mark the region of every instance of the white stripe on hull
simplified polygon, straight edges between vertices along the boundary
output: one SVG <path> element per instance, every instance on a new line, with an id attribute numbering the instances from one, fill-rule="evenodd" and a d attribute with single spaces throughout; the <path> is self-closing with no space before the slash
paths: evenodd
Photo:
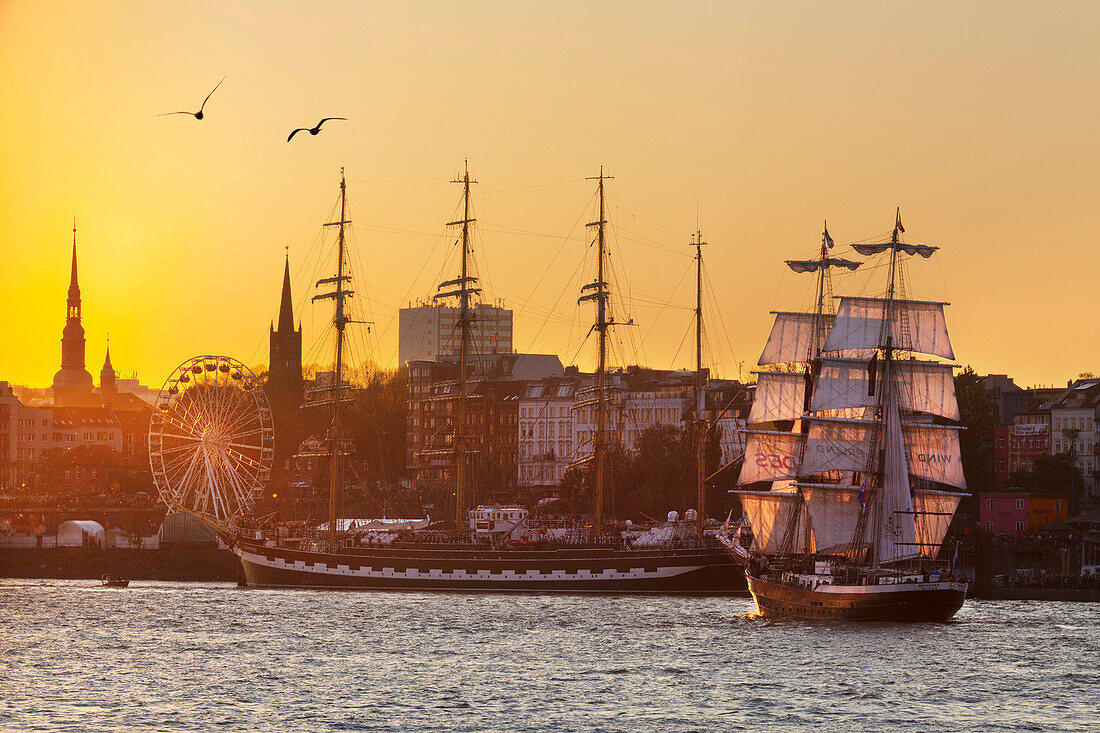
<path id="1" fill-rule="evenodd" d="M 428 568 L 424 569 L 410 568 L 399 571 L 389 567 L 374 568 L 373 566 L 352 568 L 347 565 L 341 564 L 331 567 L 322 562 L 310 563 L 300 560 L 289 563 L 282 558 L 269 559 L 265 556 L 238 549 L 237 553 L 244 562 L 273 569 L 305 573 L 317 576 L 338 576 L 369 579 L 390 579 L 462 582 L 463 581 L 488 581 L 512 584 L 528 582 L 565 581 L 587 583 L 593 581 L 645 580 L 670 578 L 703 569 L 703 565 L 675 566 L 660 566 L 653 570 L 641 568 L 632 568 L 627 572 L 614 569 L 605 569 L 595 572 L 583 568 L 574 573 L 559 569 L 548 572 L 532 569 L 521 572 L 509 569 L 494 573 L 486 568 L 470 574 L 464 569 L 452 571 Z"/>

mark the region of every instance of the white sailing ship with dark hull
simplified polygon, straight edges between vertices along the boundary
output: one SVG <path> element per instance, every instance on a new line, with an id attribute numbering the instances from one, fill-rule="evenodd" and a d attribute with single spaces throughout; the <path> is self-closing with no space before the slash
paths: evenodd
<path id="1" fill-rule="evenodd" d="M 745 568 L 748 586 L 762 615 L 808 619 L 946 621 L 963 605 L 968 585 L 952 578 L 952 568 L 938 557 L 961 494 L 943 487 L 965 488 L 959 448 L 953 358 L 942 303 L 905 299 L 902 257 L 931 257 L 938 247 L 903 242 L 900 212 L 889 241 L 851 245 L 859 255 L 888 258 L 888 283 L 883 298 L 841 296 L 834 314 L 825 302 L 830 269 L 855 270 L 862 263 L 830 256 L 832 242 L 826 228 L 819 259 L 787 262 L 793 271 L 817 274 L 817 305 L 812 313 L 775 313 L 775 323 L 759 363 L 758 382 L 740 484 L 772 481 L 769 491 L 737 491 L 753 534 L 752 544 L 742 547 L 737 536 L 722 535 L 729 551 Z"/>
<path id="2" fill-rule="evenodd" d="M 453 439 L 447 453 L 454 467 L 455 531 L 447 533 L 419 530 L 379 534 L 338 531 L 336 496 L 343 475 L 340 406 L 342 402 L 343 328 L 350 321 L 343 310 L 350 278 L 344 269 L 345 186 L 341 184 L 337 274 L 318 283 L 333 286 L 333 291 L 319 297 L 334 299 L 336 338 L 335 376 L 329 401 L 333 405 L 332 428 L 327 439 L 332 463 L 328 525 L 325 532 L 289 534 L 286 527 L 263 526 L 239 520 L 227 536 L 241 562 L 247 585 L 259 587 L 560 592 L 643 592 L 723 594 L 744 592 L 745 581 L 741 571 L 716 537 L 702 535 L 702 522 L 674 521 L 655 529 L 607 531 L 602 520 L 603 476 L 607 459 L 605 369 L 607 331 L 612 325 L 605 265 L 603 173 L 599 177 L 599 207 L 595 243 L 599 251 L 599 267 L 595 281 L 585 286 L 580 300 L 596 304 L 600 355 L 593 398 L 589 401 L 600 418 L 589 470 L 594 492 L 594 516 L 589 526 L 552 527 L 531 519 L 523 507 L 467 507 L 466 471 L 468 443 L 465 401 L 471 300 L 479 291 L 477 277 L 469 270 L 470 181 L 468 172 L 456 182 L 463 184 L 463 218 L 449 224 L 461 226 L 461 276 L 441 284 L 437 298 L 456 298 L 460 308 L 461 347 Z"/>

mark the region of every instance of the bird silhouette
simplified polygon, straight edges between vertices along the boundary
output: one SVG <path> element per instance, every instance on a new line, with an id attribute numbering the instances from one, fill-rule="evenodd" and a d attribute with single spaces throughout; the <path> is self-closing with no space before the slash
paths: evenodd
<path id="1" fill-rule="evenodd" d="M 204 117 L 204 112 L 205 104 L 221 84 L 226 77 L 224 76 L 204 99 L 199 111 L 195 112 L 185 111 L 180 111 L 160 114 L 155 116 L 165 116 L 179 114 L 185 114 L 193 116 L 198 120 L 202 120 Z"/>
<path id="2" fill-rule="evenodd" d="M 325 121 L 334 120 L 345 120 L 348 118 L 338 117 L 330 117 L 328 118 L 323 118 L 314 128 L 297 128 L 291 132 L 287 139 L 287 143 L 299 132 L 305 131 L 310 133 L 311 135 L 316 136 L 321 131 L 321 127 Z"/>

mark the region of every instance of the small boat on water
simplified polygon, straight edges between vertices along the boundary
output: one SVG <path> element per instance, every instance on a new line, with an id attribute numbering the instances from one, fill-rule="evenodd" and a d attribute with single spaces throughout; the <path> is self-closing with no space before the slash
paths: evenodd
<path id="1" fill-rule="evenodd" d="M 114 575 L 106 575 L 102 577 L 101 586 L 104 587 L 113 587 L 124 588 L 128 587 L 130 581 Z"/>

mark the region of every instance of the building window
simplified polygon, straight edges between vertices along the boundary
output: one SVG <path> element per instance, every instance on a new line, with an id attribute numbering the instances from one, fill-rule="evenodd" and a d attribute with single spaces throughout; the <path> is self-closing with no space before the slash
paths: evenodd
<path id="1" fill-rule="evenodd" d="M 992 511 L 994 507 L 994 500 L 992 499 L 987 499 L 986 502 L 986 509 L 990 511 Z"/>
<path id="2" fill-rule="evenodd" d="M 1024 525 L 1023 521 L 1018 520 L 1016 523 L 1016 530 L 1019 531 L 1023 531 L 1024 529 Z"/>
<path id="3" fill-rule="evenodd" d="M 1017 499 L 1016 502 L 1016 509 L 1019 510 L 1023 510 L 1024 508 L 1024 500 L 1022 499 Z"/>
<path id="4" fill-rule="evenodd" d="M 991 533 L 993 530 L 993 522 L 991 521 L 987 521 L 986 524 L 986 531 Z"/>

